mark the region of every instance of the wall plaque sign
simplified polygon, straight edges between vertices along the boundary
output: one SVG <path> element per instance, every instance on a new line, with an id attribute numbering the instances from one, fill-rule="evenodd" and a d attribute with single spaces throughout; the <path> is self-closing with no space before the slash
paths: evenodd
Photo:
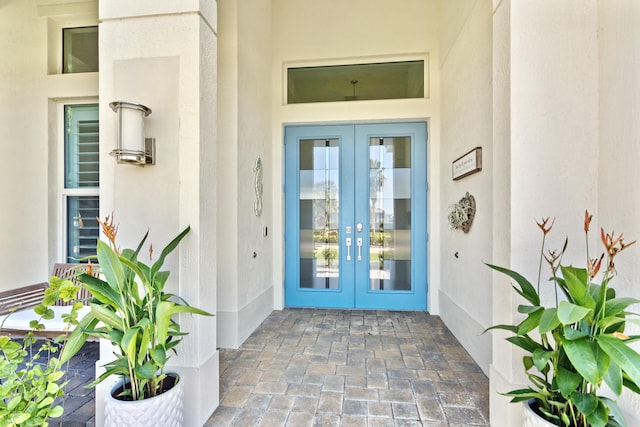
<path id="1" fill-rule="evenodd" d="M 482 168 L 482 147 L 477 147 L 452 162 L 452 176 L 453 180 L 458 180 L 481 170 Z"/>

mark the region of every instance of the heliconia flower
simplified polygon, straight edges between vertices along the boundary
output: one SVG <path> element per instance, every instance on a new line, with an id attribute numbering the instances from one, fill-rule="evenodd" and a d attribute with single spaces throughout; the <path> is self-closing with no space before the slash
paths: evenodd
<path id="1" fill-rule="evenodd" d="M 97 220 L 101 226 L 103 234 L 105 235 L 110 242 L 114 250 L 116 249 L 116 245 L 115 241 L 117 236 L 119 226 L 114 224 L 113 213 L 111 216 L 107 215 L 104 221 L 97 217 Z"/>
<path id="2" fill-rule="evenodd" d="M 93 265 L 91 261 L 91 259 L 88 260 L 87 274 L 91 276 L 93 276 Z"/>
<path id="3" fill-rule="evenodd" d="M 613 335 L 615 337 L 622 340 L 628 340 L 629 338 L 629 336 L 623 333 L 619 332 L 614 332 Z"/>
<path id="4" fill-rule="evenodd" d="M 605 253 L 601 254 L 600 258 L 589 259 L 587 267 L 588 267 L 588 272 L 590 279 L 593 279 L 598 273 L 601 267 L 601 263 L 603 259 L 604 255 L 604 254 Z"/>
<path id="5" fill-rule="evenodd" d="M 545 259 L 549 265 L 553 268 L 560 257 L 562 253 L 559 253 L 555 250 L 548 250 L 548 256 L 546 253 L 544 256 Z"/>
<path id="6" fill-rule="evenodd" d="M 590 224 L 593 217 L 592 214 L 591 216 L 587 210 L 585 210 L 584 230 L 587 234 L 588 233 Z"/>
<path id="7" fill-rule="evenodd" d="M 548 217 L 542 219 L 539 223 L 536 219 L 536 223 L 543 233 L 546 236 L 553 226 L 553 225 L 555 221 L 555 217 L 550 224 L 547 226 L 548 223 L 550 218 Z"/>
<path id="8" fill-rule="evenodd" d="M 630 243 L 625 244 L 623 240 L 623 235 L 621 234 L 616 237 L 613 231 L 609 234 L 604 232 L 604 229 L 601 228 L 601 239 L 607 251 L 608 259 L 609 263 L 608 268 L 614 275 L 616 271 L 614 263 L 614 259 L 617 254 L 628 247 L 632 245 L 637 242 L 635 240 Z"/>

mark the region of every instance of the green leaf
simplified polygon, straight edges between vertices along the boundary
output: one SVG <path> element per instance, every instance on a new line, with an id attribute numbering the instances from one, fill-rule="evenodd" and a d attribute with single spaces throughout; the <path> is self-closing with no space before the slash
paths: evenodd
<path id="1" fill-rule="evenodd" d="M 520 274 L 512 270 L 490 264 L 484 263 L 489 267 L 510 277 L 520 286 L 520 289 L 514 288 L 517 292 L 533 305 L 538 307 L 540 304 L 540 300 L 539 296 L 536 291 L 536 290 L 526 278 Z"/>
<path id="2" fill-rule="evenodd" d="M 57 370 L 47 375 L 46 380 L 50 382 L 56 382 L 62 378 L 65 374 L 65 373 L 66 372 Z"/>
<path id="3" fill-rule="evenodd" d="M 607 317 L 611 316 L 615 316 L 621 313 L 625 310 L 630 306 L 634 304 L 639 304 L 640 300 L 633 298 L 615 298 L 607 301 L 605 309 L 605 316 Z"/>
<path id="4" fill-rule="evenodd" d="M 598 399 L 594 396 L 597 400 L 597 406 L 591 414 L 586 417 L 591 427 L 603 427 L 607 426 L 608 420 L 609 419 L 608 414 L 608 410 L 604 403 Z"/>
<path id="5" fill-rule="evenodd" d="M 124 328 L 123 319 L 117 315 L 114 311 L 99 304 L 91 303 L 90 306 L 91 308 L 91 312 L 95 318 L 102 322 L 109 327 L 121 330 L 125 329 Z"/>
<path id="6" fill-rule="evenodd" d="M 512 398 L 511 402 L 516 403 L 516 402 L 527 401 L 531 399 L 544 399 L 544 396 L 539 392 L 531 389 L 530 387 L 526 389 L 521 389 L 513 390 L 507 393 L 503 393 L 504 396 L 508 396 Z"/>
<path id="7" fill-rule="evenodd" d="M 137 355 L 136 351 L 139 328 L 136 327 L 129 329 L 125 332 L 120 345 L 125 356 L 128 356 L 129 360 L 133 360 Z"/>
<path id="8" fill-rule="evenodd" d="M 561 269 L 565 282 L 566 288 L 572 302 L 580 306 L 595 309 L 595 301 L 589 292 L 588 279 L 588 274 L 586 274 L 586 270 L 572 267 L 568 267 L 562 266 Z"/>
<path id="9" fill-rule="evenodd" d="M 565 301 L 560 301 L 557 312 L 557 316 L 560 322 L 564 325 L 570 325 L 578 322 L 586 317 L 593 310 Z"/>
<path id="10" fill-rule="evenodd" d="M 22 396 L 20 395 L 15 397 L 14 397 L 8 402 L 7 407 L 8 411 L 12 411 L 20 404 L 22 400 Z"/>
<path id="11" fill-rule="evenodd" d="M 540 348 L 544 349 L 544 347 L 528 336 L 515 336 L 506 338 L 506 340 L 519 347 L 531 353 L 533 353 L 536 349 Z"/>
<path id="12" fill-rule="evenodd" d="M 49 417 L 52 418 L 58 418 L 63 415 L 64 410 L 62 406 L 58 405 L 53 408 L 49 414 Z"/>
<path id="13" fill-rule="evenodd" d="M 553 308 L 548 308 L 543 311 L 540 321 L 539 332 L 542 334 L 550 332 L 560 325 L 560 322 L 557 316 L 557 309 Z"/>
<path id="14" fill-rule="evenodd" d="M 134 370 L 137 376 L 138 376 L 145 379 L 153 379 L 156 374 L 156 366 L 150 362 L 146 362 L 146 363 L 142 365 L 135 368 Z"/>
<path id="15" fill-rule="evenodd" d="M 157 365 L 162 366 L 166 365 L 167 358 L 165 349 L 161 346 L 158 346 L 150 350 L 150 355 Z"/>
<path id="16" fill-rule="evenodd" d="M 526 314 L 534 312 L 540 309 L 540 307 L 539 306 L 523 305 L 519 305 L 518 308 L 518 312 L 521 313 Z"/>
<path id="17" fill-rule="evenodd" d="M 69 361 L 82 347 L 86 341 L 87 335 L 84 331 L 87 329 L 93 329 L 98 322 L 98 319 L 95 319 L 91 313 L 88 313 L 78 324 L 70 335 L 66 343 L 60 356 L 60 363 L 63 364 Z"/>
<path id="18" fill-rule="evenodd" d="M 576 373 L 572 372 L 559 365 L 558 370 L 556 377 L 557 384 L 560 391 L 563 397 L 568 398 L 577 388 L 582 381 L 582 377 Z"/>
<path id="19" fill-rule="evenodd" d="M 555 353 L 554 351 L 546 351 L 542 349 L 536 349 L 533 354 L 533 362 L 536 367 L 539 371 L 543 371 L 546 366 L 551 358 Z"/>
<path id="20" fill-rule="evenodd" d="M 120 294 L 106 282 L 96 277 L 84 273 L 79 276 L 79 279 L 83 285 L 92 295 L 92 296 L 102 304 L 114 307 L 122 308 L 122 302 Z"/>
<path id="21" fill-rule="evenodd" d="M 101 272 L 105 277 L 107 283 L 115 290 L 126 290 L 125 277 L 124 269 L 118 255 L 108 244 L 101 240 L 98 240 L 97 247 L 97 255 L 100 266 Z"/>
<path id="22" fill-rule="evenodd" d="M 580 412 L 587 416 L 594 412 L 597 407 L 598 403 L 598 398 L 594 395 L 587 393 L 575 392 L 571 397 L 571 401 L 573 402 Z"/>
<path id="23" fill-rule="evenodd" d="M 610 422 L 608 425 L 612 427 L 624 425 L 626 427 L 626 423 L 624 423 L 624 417 L 622 412 L 615 401 L 606 397 L 601 396 L 600 399 L 609 409 L 611 415 L 615 421 L 615 423 Z"/>
<path id="24" fill-rule="evenodd" d="M 543 311 L 542 307 L 538 307 L 536 311 L 530 313 L 518 326 L 518 335 L 524 335 L 533 330 L 539 327 L 541 316 L 542 318 Z"/>
<path id="25" fill-rule="evenodd" d="M 594 349 L 595 345 L 586 338 L 570 341 L 565 341 L 563 347 L 569 359 L 580 375 L 593 384 L 599 384 L 600 376 L 597 359 Z"/>
<path id="26" fill-rule="evenodd" d="M 60 387 L 54 382 L 50 382 L 47 387 L 47 393 L 52 394 L 53 394 L 57 393 L 60 389 Z"/>
<path id="27" fill-rule="evenodd" d="M 587 334 L 583 332 L 572 327 L 566 327 L 563 329 L 564 333 L 564 337 L 568 340 L 575 340 L 589 336 Z"/>
<path id="28" fill-rule="evenodd" d="M 15 425 L 19 425 L 24 423 L 31 418 L 31 414 L 27 413 L 22 413 L 13 419 L 13 421 Z"/>
<path id="29" fill-rule="evenodd" d="M 599 346 L 629 377 L 634 382 L 638 385 L 640 385 L 640 355 L 628 346 L 626 342 L 611 335 L 601 335 L 595 338 Z"/>
<path id="30" fill-rule="evenodd" d="M 606 383 L 613 392 L 618 396 L 622 393 L 622 389 L 623 381 L 622 372 L 618 365 L 615 362 L 610 364 L 609 368 L 605 374 L 604 379 Z"/>
<path id="31" fill-rule="evenodd" d="M 49 396 L 45 398 L 40 402 L 39 402 L 37 406 L 39 410 L 50 405 L 54 402 L 54 399 L 50 396 Z"/>
<path id="32" fill-rule="evenodd" d="M 161 252 L 161 254 L 157 261 L 153 265 L 150 274 L 151 278 L 159 271 L 163 264 L 165 259 L 178 245 L 183 238 L 188 234 L 190 230 L 190 226 L 187 226 L 184 230 L 175 237 Z"/>

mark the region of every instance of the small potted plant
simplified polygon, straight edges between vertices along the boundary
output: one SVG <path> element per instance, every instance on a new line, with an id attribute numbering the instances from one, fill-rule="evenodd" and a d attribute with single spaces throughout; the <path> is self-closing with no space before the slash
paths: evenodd
<path id="1" fill-rule="evenodd" d="M 562 259 L 567 247 L 567 240 L 560 251 L 545 251 L 545 239 L 554 224 L 547 218 L 537 224 L 543 233 L 537 287 L 516 271 L 488 264 L 491 268 L 507 275 L 517 284 L 512 287 L 527 302 L 517 307 L 525 318 L 517 325 L 497 325 L 488 329 L 503 329 L 514 334 L 506 339 L 524 351 L 523 363 L 525 372 L 530 382 L 528 387 L 503 393 L 512 398 L 511 402 L 526 402 L 525 420 L 536 415 L 547 421 L 535 425 L 552 425 L 578 427 L 625 426 L 624 420 L 615 400 L 605 396 L 601 389 L 606 385 L 615 396 L 620 396 L 624 388 L 640 394 L 640 355 L 629 345 L 640 337 L 625 335 L 625 327 L 628 317 L 638 315 L 628 311 L 629 306 L 640 303 L 639 299 L 617 296 L 611 282 L 616 273 L 614 261 L 617 255 L 635 242 L 625 243 L 622 235 L 607 234 L 601 228 L 601 239 L 605 252 L 597 258 L 590 258 L 588 250 L 588 234 L 592 216 L 586 211 L 584 223 L 587 248 L 585 268 L 562 265 Z M 543 259 L 550 265 L 555 302 L 549 306 L 542 305 L 540 295 L 540 278 Z M 599 276 L 602 265 L 604 272 Z"/>
<path id="2" fill-rule="evenodd" d="M 68 332 L 63 333 L 53 340 L 37 341 L 34 331 L 43 331 L 45 327 L 42 321 L 52 319 L 54 314 L 50 307 L 58 301 L 70 304 L 70 312 L 62 316 L 64 321 L 70 327 L 78 324 L 78 311 L 83 304 L 75 299 L 79 288 L 70 281 L 52 277 L 49 286 L 45 290 L 42 302 L 34 308 L 34 319 L 30 323 L 31 330 L 20 340 L 16 340 L 0 333 L 0 424 L 4 426 L 49 426 L 49 418 L 59 418 L 63 413 L 64 386 L 68 383 L 65 368 L 65 362 L 56 356 L 60 347 L 65 348 Z M 69 356 L 76 354 L 68 351 Z"/>
<path id="3" fill-rule="evenodd" d="M 97 258 L 99 266 L 99 278 L 83 273 L 78 280 L 92 293 L 91 309 L 70 336 L 70 344 L 66 349 L 71 354 L 82 345 L 89 335 L 110 341 L 115 348 L 115 360 L 105 365 L 105 372 L 91 384 L 97 384 L 112 376 L 120 377 L 121 381 L 106 395 L 105 426 L 142 426 L 147 425 L 180 426 L 182 422 L 182 384 L 177 373 L 165 373 L 165 366 L 172 352 L 187 333 L 182 331 L 174 316 L 180 313 L 211 315 L 203 310 L 190 306 L 181 298 L 164 290 L 170 271 L 160 271 L 165 259 L 178 245 L 191 229 L 186 228 L 164 248 L 156 262 L 149 266 L 138 259 L 139 253 L 147 238 L 148 231 L 134 250 L 130 249 L 119 250 L 116 244 L 117 227 L 108 216 L 104 221 L 98 220 L 109 243 L 99 240 L 97 246 Z M 64 361 L 68 356 L 64 351 L 61 357 Z"/>

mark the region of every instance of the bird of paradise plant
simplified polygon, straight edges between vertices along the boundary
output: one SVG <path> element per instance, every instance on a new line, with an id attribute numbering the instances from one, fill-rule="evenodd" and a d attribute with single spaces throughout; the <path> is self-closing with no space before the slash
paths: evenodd
<path id="1" fill-rule="evenodd" d="M 486 330 L 501 329 L 514 333 L 507 340 L 525 351 L 523 365 L 530 383 L 528 387 L 503 393 L 515 402 L 533 400 L 538 413 L 544 418 L 557 425 L 575 427 L 625 426 L 624 418 L 615 401 L 600 392 L 605 384 L 616 396 L 620 396 L 624 388 L 640 394 L 640 355 L 631 346 L 640 336 L 629 336 L 625 334 L 626 321 L 638 323 L 637 314 L 629 311 L 630 306 L 640 303 L 638 299 L 627 297 L 618 297 L 611 283 L 616 274 L 615 263 L 617 256 L 636 242 L 625 243 L 622 234 L 608 233 L 601 229 L 600 238 L 605 250 L 601 257 L 591 258 L 588 251 L 588 236 L 592 215 L 585 211 L 584 229 L 587 246 L 586 268 L 561 265 L 567 246 L 567 240 L 560 251 L 545 251 L 545 239 L 554 224 L 547 218 L 537 222 L 543 236 L 537 287 L 518 272 L 487 263 L 490 268 L 505 274 L 515 282 L 514 289 L 527 303 L 518 306 L 518 311 L 526 317 L 516 325 L 496 325 Z M 540 282 L 543 260 L 550 266 L 551 280 L 556 293 L 555 304 L 543 307 L 540 296 Z M 605 260 L 600 283 L 595 282 Z"/>
<path id="2" fill-rule="evenodd" d="M 67 360 L 91 336 L 108 340 L 116 347 L 115 360 L 105 365 L 105 372 L 91 384 L 96 385 L 112 375 L 123 377 L 123 392 L 118 396 L 122 400 L 140 400 L 156 396 L 166 390 L 164 382 L 167 376 L 164 369 L 171 352 L 175 353 L 176 347 L 187 333 L 182 331 L 175 317 L 181 313 L 212 315 L 207 312 L 189 305 L 179 296 L 164 291 L 170 271 L 161 271 L 165 259 L 178 245 L 191 229 L 186 228 L 164 248 L 155 263 L 148 265 L 137 259 L 148 235 L 147 231 L 135 250 L 129 249 L 120 250 L 116 243 L 118 227 L 108 215 L 104 221 L 99 220 L 107 242 L 99 240 L 97 246 L 97 259 L 99 267 L 99 277 L 89 274 L 81 274 L 78 281 L 92 293 L 91 310 L 80 322 L 69 338 L 69 343 L 61 355 L 61 360 Z M 150 259 L 154 250 L 151 246 L 149 252 Z"/>

